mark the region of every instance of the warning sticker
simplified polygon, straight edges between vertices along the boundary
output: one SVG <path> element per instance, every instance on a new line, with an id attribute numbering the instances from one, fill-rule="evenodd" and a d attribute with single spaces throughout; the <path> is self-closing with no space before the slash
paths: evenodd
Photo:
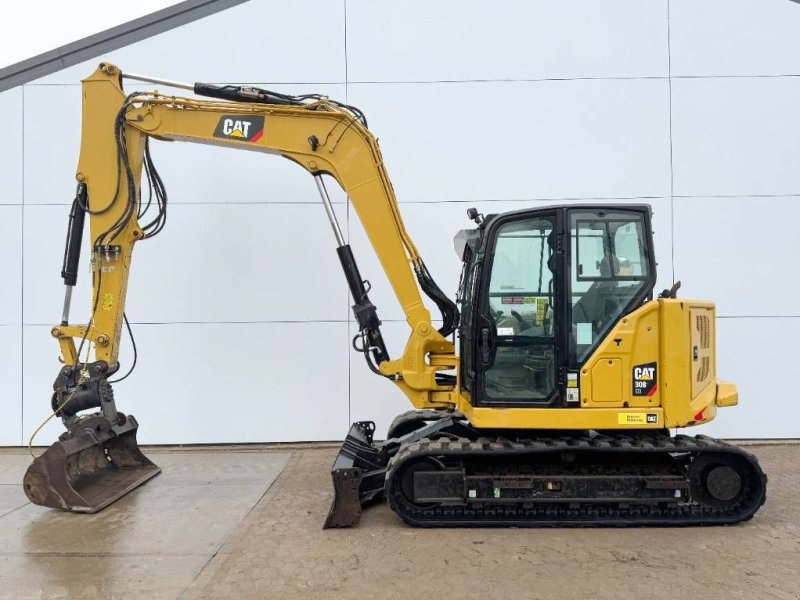
<path id="1" fill-rule="evenodd" d="M 633 425 L 656 424 L 658 423 L 658 413 L 618 413 L 618 424 L 623 425 Z"/>
<path id="2" fill-rule="evenodd" d="M 529 305 L 522 308 L 521 306 L 519 309 L 525 319 L 535 325 L 541 325 L 545 318 L 548 306 L 548 298 L 529 296 L 502 296 L 500 300 L 501 304 L 508 305 Z"/>
<path id="3" fill-rule="evenodd" d="M 570 388 L 578 388 L 578 374 L 576 373 L 568 373 L 567 376 L 567 387 Z"/>
<path id="4" fill-rule="evenodd" d="M 657 363 L 653 362 L 634 366 L 632 370 L 632 380 L 633 384 L 632 391 L 632 396 L 653 396 L 657 390 Z"/>
<path id="5" fill-rule="evenodd" d="M 566 392 L 566 398 L 568 403 L 578 403 L 580 394 L 579 390 L 578 373 L 567 373 Z"/>
<path id="6" fill-rule="evenodd" d="M 536 323 L 540 325 L 544 322 L 546 311 L 548 304 L 548 300 L 544 298 L 537 298 L 536 305 L 537 305 L 536 312 Z"/>

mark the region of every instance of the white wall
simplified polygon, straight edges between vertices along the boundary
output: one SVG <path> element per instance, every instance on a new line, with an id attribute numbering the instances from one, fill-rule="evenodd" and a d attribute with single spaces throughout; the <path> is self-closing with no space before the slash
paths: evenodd
<path id="1" fill-rule="evenodd" d="M 474 205 L 486 213 L 554 203 L 600 199 L 653 204 L 661 289 L 681 278 L 683 295 L 714 299 L 718 306 L 719 375 L 739 384 L 741 406 L 724 410 L 706 432 L 728 437 L 800 437 L 800 413 L 786 384 L 800 323 L 792 258 L 800 251 L 794 224 L 800 215 L 800 76 L 799 6 L 786 0 L 628 0 L 446 1 L 306 0 L 291 2 L 253 1 L 107 55 L 125 70 L 181 80 L 248 81 L 282 90 L 322 92 L 362 107 L 379 139 L 409 228 L 435 277 L 447 292 L 454 294 L 460 264 L 452 249 L 451 235 L 468 224 L 465 209 Z M 372 375 L 350 346 L 349 298 L 333 249 L 333 240 L 311 178 L 285 160 L 205 146 L 154 143 L 153 154 L 171 197 L 166 233 L 137 247 L 128 306 L 140 353 L 136 375 L 116 388 L 119 407 L 138 416 L 142 443 L 242 442 L 341 439 L 351 420 L 375 418 L 381 431 L 396 413 L 411 407 L 391 385 Z M 51 383 L 57 371 L 58 348 L 47 332 L 59 318 L 63 291 L 58 275 L 79 139 L 80 80 L 94 69 L 97 59 L 0 94 L 6 126 L 0 144 L 4 189 L 0 197 L 0 348 L 3 391 L 0 445 L 20 445 L 48 412 Z M 344 195 L 337 190 L 335 202 L 384 322 L 391 351 L 400 353 L 408 333 L 400 311 Z M 88 308 L 87 267 L 74 303 L 73 320 L 85 319 Z M 52 422 L 38 442 L 49 443 L 61 429 Z"/>
<path id="2" fill-rule="evenodd" d="M 124 22 L 139 18 L 177 3 L 175 0 L 138 0 L 134 3 L 115 2 L 110 4 L 107 0 L 73 0 L 67 3 L 56 0 L 27 0 L 23 2 L 6 3 L 4 7 L 4 17 L 0 22 L 0 69 L 53 49 L 116 26 Z M 81 18 L 74 18 L 77 12 Z M 41 18 L 45 13 L 48 18 Z M 65 28 L 65 21 L 70 25 Z"/>

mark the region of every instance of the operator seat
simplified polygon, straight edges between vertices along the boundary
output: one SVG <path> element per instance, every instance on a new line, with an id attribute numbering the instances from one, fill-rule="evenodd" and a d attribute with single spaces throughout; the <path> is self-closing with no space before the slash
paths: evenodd
<path id="1" fill-rule="evenodd" d="M 594 282 L 584 295 L 577 301 L 573 309 L 573 323 L 592 323 L 594 333 L 599 333 L 605 325 L 616 317 L 621 309 L 618 284 L 617 280 L 605 278 L 617 277 L 619 270 L 619 260 L 612 256 L 605 256 L 599 263 L 599 274 L 604 279 Z"/>

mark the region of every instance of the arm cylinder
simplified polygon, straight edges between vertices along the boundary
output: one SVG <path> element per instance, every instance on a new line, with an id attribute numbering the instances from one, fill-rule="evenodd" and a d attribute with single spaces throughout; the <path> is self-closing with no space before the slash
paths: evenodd
<path id="1" fill-rule="evenodd" d="M 68 229 L 61 275 L 66 287 L 61 320 L 62 325 L 68 324 L 73 288 L 77 282 L 78 268 L 85 221 L 85 212 L 83 207 L 87 205 L 87 195 L 85 183 L 79 183 L 76 195 L 70 212 Z"/>
<path id="2" fill-rule="evenodd" d="M 83 183 L 79 183 L 75 199 L 74 199 L 69 217 L 69 223 L 61 274 L 66 286 L 75 286 L 77 282 L 78 267 L 85 221 L 85 214 L 83 206 L 86 206 L 86 185 Z"/>

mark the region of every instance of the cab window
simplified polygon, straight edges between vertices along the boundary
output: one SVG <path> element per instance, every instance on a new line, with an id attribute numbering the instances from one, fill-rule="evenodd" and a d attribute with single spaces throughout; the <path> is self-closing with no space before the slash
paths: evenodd
<path id="1" fill-rule="evenodd" d="M 522 401 L 546 400 L 556 391 L 556 370 L 554 332 L 554 243 L 555 237 L 553 217 L 509 221 L 498 230 L 494 247 L 488 289 L 488 309 L 495 328 L 496 344 L 493 363 L 485 372 L 485 392 L 488 400 Z"/>
<path id="2" fill-rule="evenodd" d="M 633 304 L 639 299 L 647 286 L 650 276 L 643 214 L 635 212 L 592 210 L 582 210 L 570 212 L 571 255 L 570 264 L 571 331 L 570 361 L 573 365 L 582 363 L 621 316 L 634 308 Z"/>

